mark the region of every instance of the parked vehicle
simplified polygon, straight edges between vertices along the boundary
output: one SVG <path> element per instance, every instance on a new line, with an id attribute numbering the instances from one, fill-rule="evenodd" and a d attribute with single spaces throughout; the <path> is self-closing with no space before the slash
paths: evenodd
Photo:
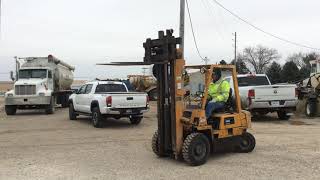
<path id="1" fill-rule="evenodd" d="M 109 117 L 119 119 L 123 117 L 129 117 L 131 124 L 139 124 L 143 118 L 143 113 L 147 111 L 149 107 L 149 101 L 147 93 L 133 92 L 129 92 L 127 87 L 124 82 L 116 81 L 95 81 L 93 82 L 89 82 L 82 86 L 80 88 L 77 92 L 71 95 L 69 99 L 69 116 L 70 120 L 75 120 L 78 115 L 84 115 L 91 116 L 93 125 L 95 127 L 101 127 L 103 119 Z"/>
<path id="2" fill-rule="evenodd" d="M 286 120 L 290 118 L 289 113 L 296 110 L 297 100 L 298 99 L 297 94 L 297 86 L 289 84 L 279 84 L 271 85 L 268 77 L 264 74 L 257 74 L 255 75 L 249 74 L 247 75 L 238 75 L 238 81 L 241 100 L 241 105 L 242 103 L 243 108 L 249 110 L 253 114 L 258 114 L 262 115 L 266 114 L 270 112 L 277 112 L 279 119 L 283 119 Z M 231 87 L 233 87 L 232 82 L 230 79 L 231 77 L 224 78 L 231 83 Z"/>
<path id="3" fill-rule="evenodd" d="M 146 92 L 149 96 L 150 100 L 157 100 L 158 98 L 158 94 L 156 88 L 156 80 L 153 76 L 147 75 L 128 75 L 128 78 L 130 83 L 134 89 L 135 91 L 142 92 Z"/>
<path id="4" fill-rule="evenodd" d="M 14 78 L 12 72 L 12 79 L 15 80 L 13 90 L 8 91 L 5 95 L 5 110 L 7 115 L 14 115 L 17 109 L 31 109 L 40 108 L 45 109 L 46 114 L 50 114 L 54 113 L 55 105 L 61 103 L 62 107 L 67 107 L 69 95 L 73 93 L 70 87 L 73 81 L 73 75 L 74 67 L 67 64 L 51 55 L 47 57 L 36 57 L 16 58 L 16 77 Z M 24 61 L 21 63 L 20 61 Z"/>
<path id="5" fill-rule="evenodd" d="M 306 116 L 310 117 L 314 117 L 315 116 L 320 115 L 320 108 L 319 104 L 320 100 L 320 59 L 318 59 L 310 61 L 311 69 L 310 77 L 306 79 L 299 83 L 299 99 L 304 100 L 305 100 L 305 112 Z"/>

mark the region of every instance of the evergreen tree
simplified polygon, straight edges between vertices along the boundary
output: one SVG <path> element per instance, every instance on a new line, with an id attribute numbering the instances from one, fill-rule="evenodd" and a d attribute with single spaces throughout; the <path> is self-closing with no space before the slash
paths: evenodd
<path id="1" fill-rule="evenodd" d="M 266 73 L 270 80 L 272 84 L 280 83 L 282 82 L 281 77 L 281 71 L 282 69 L 280 64 L 274 61 L 269 68 L 268 68 Z"/>
<path id="2" fill-rule="evenodd" d="M 292 61 L 289 61 L 285 63 L 281 72 L 281 76 L 282 82 L 288 82 L 290 83 L 295 82 L 299 80 L 300 80 L 299 71 L 299 69 L 296 64 Z"/>

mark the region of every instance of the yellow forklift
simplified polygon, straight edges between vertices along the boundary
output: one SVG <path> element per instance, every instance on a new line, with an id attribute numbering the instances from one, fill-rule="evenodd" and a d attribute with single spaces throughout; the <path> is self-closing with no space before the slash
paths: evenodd
<path id="1" fill-rule="evenodd" d="M 145 56 L 143 62 L 115 62 L 99 65 L 131 66 L 132 65 L 153 65 L 153 74 L 157 79 L 157 90 L 158 94 L 157 107 L 158 128 L 152 138 L 152 148 L 154 153 L 160 157 L 171 157 L 177 159 L 183 158 L 189 165 L 200 165 L 206 162 L 211 152 L 213 152 L 221 146 L 232 146 L 232 150 L 239 152 L 251 152 L 255 146 L 255 137 L 246 130 L 251 127 L 251 117 L 250 113 L 241 109 L 241 104 L 239 95 L 236 68 L 232 65 L 205 65 L 185 66 L 185 61 L 182 57 L 181 52 L 177 49 L 177 45 L 181 43 L 181 38 L 175 38 L 172 34 L 174 30 L 167 30 L 166 34 L 162 31 L 158 32 L 159 39 L 147 39 L 143 45 L 145 49 Z M 230 88 L 229 98 L 224 108 L 216 111 L 212 115 L 208 120 L 205 115 L 205 109 L 207 102 L 209 85 L 212 81 L 212 73 L 217 69 L 227 71 L 232 74 L 234 87 Z M 204 91 L 198 94 L 197 100 L 186 102 L 187 90 L 184 85 L 184 81 L 186 69 L 198 69 L 202 74 L 204 78 Z"/>

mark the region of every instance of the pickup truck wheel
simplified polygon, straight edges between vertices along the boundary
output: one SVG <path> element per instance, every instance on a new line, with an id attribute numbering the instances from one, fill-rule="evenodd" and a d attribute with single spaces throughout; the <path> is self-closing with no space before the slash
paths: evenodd
<path id="1" fill-rule="evenodd" d="M 236 149 L 237 149 L 238 152 L 243 153 L 247 153 L 251 152 L 255 148 L 256 142 L 254 137 L 251 133 L 245 132 L 244 134 L 240 136 L 240 140 L 239 144 Z"/>
<path id="2" fill-rule="evenodd" d="M 55 107 L 55 101 L 54 103 L 55 98 L 53 97 L 52 96 L 50 103 L 45 110 L 46 114 L 53 114 L 55 109 L 54 105 Z"/>
<path id="3" fill-rule="evenodd" d="M 305 112 L 306 116 L 310 117 L 314 117 L 316 113 L 316 108 L 317 110 L 316 105 L 316 103 L 308 102 L 307 101 L 305 108 Z"/>
<path id="4" fill-rule="evenodd" d="M 280 120 L 287 120 L 291 117 L 288 115 L 287 116 L 287 112 L 283 111 L 277 111 L 278 117 Z"/>
<path id="5" fill-rule="evenodd" d="M 130 117 L 130 120 L 131 124 L 135 124 L 136 125 L 140 123 L 142 119 L 142 117 Z"/>
<path id="6" fill-rule="evenodd" d="M 182 150 L 183 159 L 189 164 L 195 166 L 201 165 L 205 163 L 207 160 L 210 153 L 210 144 L 208 139 L 204 134 L 200 133 L 190 133 L 192 134 L 188 135 L 184 141 L 183 145 Z"/>
<path id="7" fill-rule="evenodd" d="M 16 114 L 16 110 L 17 110 L 16 106 L 14 106 L 6 105 L 5 107 L 5 111 L 7 115 L 15 115 Z"/>
<path id="8" fill-rule="evenodd" d="M 94 127 L 97 128 L 101 128 L 102 126 L 102 116 L 98 107 L 94 107 L 92 110 L 92 122 Z"/>
<path id="9" fill-rule="evenodd" d="M 75 112 L 74 107 L 72 103 L 70 103 L 69 106 L 69 119 L 72 120 L 76 120 L 77 114 Z"/>

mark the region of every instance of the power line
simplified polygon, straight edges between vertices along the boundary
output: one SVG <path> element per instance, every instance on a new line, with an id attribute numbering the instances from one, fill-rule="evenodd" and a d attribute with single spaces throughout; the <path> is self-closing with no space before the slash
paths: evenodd
<path id="1" fill-rule="evenodd" d="M 258 27 L 246 20 L 242 18 L 241 17 L 230 10 L 228 9 L 216 0 L 211 0 L 226 11 L 230 13 L 233 16 L 257 30 L 265 34 L 282 41 L 296 46 L 301 47 L 318 51 L 320 51 L 320 49 L 318 48 L 313 47 L 302 44 L 292 41 L 289 40 L 276 35 L 268 32 Z"/>
<path id="2" fill-rule="evenodd" d="M 191 14 L 189 8 L 188 0 L 186 0 L 186 5 L 188 13 L 190 24 L 192 32 L 194 42 L 197 52 L 198 56 L 203 60 L 206 59 L 202 57 L 200 52 L 198 46 L 195 35 L 192 21 Z"/>

